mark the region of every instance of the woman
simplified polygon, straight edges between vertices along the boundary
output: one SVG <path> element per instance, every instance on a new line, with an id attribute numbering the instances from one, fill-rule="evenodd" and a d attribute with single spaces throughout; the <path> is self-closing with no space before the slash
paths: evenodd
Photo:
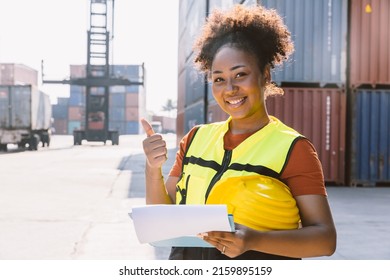
<path id="1" fill-rule="evenodd" d="M 316 152 L 310 141 L 291 128 L 286 126 L 276 118 L 268 115 L 265 104 L 265 97 L 271 94 L 280 94 L 281 90 L 271 83 L 271 69 L 288 58 L 293 50 L 290 34 L 277 12 L 258 6 L 250 6 L 236 5 L 228 11 L 214 10 L 207 19 L 201 34 L 194 46 L 195 55 L 195 64 L 200 71 L 206 73 L 212 85 L 212 93 L 219 106 L 231 117 L 225 122 L 196 126 L 182 139 L 175 163 L 165 183 L 162 174 L 161 168 L 166 159 L 167 152 L 166 145 L 160 134 L 155 134 L 147 122 L 141 120 L 148 137 L 142 142 L 147 159 L 146 170 L 146 200 L 148 204 L 198 204 L 206 203 L 214 188 L 221 180 L 254 175 L 262 175 L 276 179 L 287 186 L 299 211 L 300 225 L 293 229 L 277 229 L 264 231 L 242 224 L 236 224 L 236 232 L 209 232 L 200 235 L 215 248 L 173 248 L 169 259 L 297 259 L 333 255 L 336 245 L 336 232 L 327 198 L 322 169 Z M 252 212 L 256 212 L 255 206 Z"/>

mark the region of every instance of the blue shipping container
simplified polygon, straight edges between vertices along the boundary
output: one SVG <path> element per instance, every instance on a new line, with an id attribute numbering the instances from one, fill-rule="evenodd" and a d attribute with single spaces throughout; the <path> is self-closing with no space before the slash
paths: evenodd
<path id="1" fill-rule="evenodd" d="M 109 97 L 109 107 L 125 107 L 126 101 L 125 97 L 125 93 L 123 92 L 110 92 Z"/>
<path id="2" fill-rule="evenodd" d="M 68 134 L 71 134 L 72 135 L 74 130 L 84 129 L 85 125 L 84 127 L 84 122 L 78 121 L 69 121 L 68 124 Z"/>
<path id="3" fill-rule="evenodd" d="M 140 67 L 142 66 L 138 65 L 113 65 L 112 71 L 114 76 L 117 77 L 122 78 L 126 78 L 134 82 L 139 82 L 140 80 L 140 75 L 142 75 Z M 125 92 L 134 93 L 140 92 L 139 91 L 139 86 L 137 85 L 133 85 L 129 86 L 125 86 Z"/>
<path id="4" fill-rule="evenodd" d="M 124 121 L 109 121 L 109 130 L 113 130 L 118 131 L 119 135 L 123 135 L 126 134 L 126 122 Z"/>
<path id="5" fill-rule="evenodd" d="M 386 182 L 390 182 L 390 97 L 390 90 L 368 90 L 360 89 L 355 92 L 355 98 L 352 122 L 352 132 L 351 183 L 354 185 L 369 185 L 373 186 L 379 183 Z"/>
<path id="6" fill-rule="evenodd" d="M 69 100 L 68 105 L 71 106 L 85 106 L 86 102 L 86 96 L 85 92 L 79 90 L 79 87 L 74 87 L 72 86 L 71 88 Z"/>
<path id="7" fill-rule="evenodd" d="M 184 132 L 187 133 L 190 129 L 196 125 L 206 123 L 204 111 L 205 111 L 205 106 L 203 100 L 193 104 L 192 105 L 185 108 L 184 119 Z"/>
<path id="8" fill-rule="evenodd" d="M 109 120 L 112 121 L 125 121 L 125 107 L 110 107 L 109 112 Z"/>
<path id="9" fill-rule="evenodd" d="M 185 105 L 188 106 L 200 100 L 203 100 L 206 93 L 206 91 L 207 83 L 206 85 L 204 74 L 199 73 L 194 67 L 192 60 L 191 60 L 186 63 L 185 80 L 186 78 L 185 87 Z"/>
<path id="10" fill-rule="evenodd" d="M 139 122 L 137 121 L 130 121 L 126 123 L 126 134 L 139 134 Z"/>
<path id="11" fill-rule="evenodd" d="M 54 119 L 67 119 L 68 117 L 68 106 L 57 104 L 53 105 L 52 106 L 52 115 Z"/>
<path id="12" fill-rule="evenodd" d="M 348 18 L 348 0 L 323 0 L 319 1 L 305 0 L 262 0 L 261 4 L 268 8 L 274 8 L 283 18 L 286 25 L 291 33 L 295 47 L 295 51 L 289 60 L 280 67 L 276 67 L 273 72 L 273 80 L 278 83 L 283 82 L 296 82 L 319 83 L 321 86 L 325 84 L 336 84 L 341 85 L 346 83 L 347 30 Z"/>

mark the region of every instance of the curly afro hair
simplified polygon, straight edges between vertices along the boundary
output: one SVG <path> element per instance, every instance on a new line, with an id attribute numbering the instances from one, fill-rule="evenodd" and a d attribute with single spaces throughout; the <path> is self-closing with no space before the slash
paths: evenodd
<path id="1" fill-rule="evenodd" d="M 229 10 L 225 11 L 218 9 L 214 9 L 207 19 L 200 35 L 194 44 L 193 49 L 195 53 L 194 61 L 196 68 L 202 72 L 208 73 L 211 69 L 212 62 L 217 51 L 223 46 L 227 44 L 236 48 L 252 53 L 257 59 L 260 70 L 262 74 L 267 64 L 272 68 L 288 59 L 289 55 L 294 51 L 294 46 L 291 40 L 291 35 L 279 14 L 274 9 L 267 9 L 259 5 L 253 6 L 247 6 L 240 4 L 236 4 Z"/>

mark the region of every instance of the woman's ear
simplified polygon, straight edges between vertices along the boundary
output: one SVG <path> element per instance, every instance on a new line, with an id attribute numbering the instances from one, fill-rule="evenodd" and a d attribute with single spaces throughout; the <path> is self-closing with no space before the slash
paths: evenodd
<path id="1" fill-rule="evenodd" d="M 263 75 L 265 83 L 267 84 L 271 82 L 271 69 L 270 65 L 266 65 L 263 72 Z"/>

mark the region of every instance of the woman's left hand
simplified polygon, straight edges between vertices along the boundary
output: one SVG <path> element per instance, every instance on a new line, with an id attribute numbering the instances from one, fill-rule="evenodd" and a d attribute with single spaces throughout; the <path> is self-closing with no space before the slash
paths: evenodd
<path id="1" fill-rule="evenodd" d="M 231 258 L 236 257 L 249 250 L 247 243 L 248 236 L 250 235 L 253 230 L 245 226 L 236 224 L 236 231 L 234 232 L 215 231 L 204 233 L 199 235 L 204 240 L 212 245 L 222 253 Z"/>

